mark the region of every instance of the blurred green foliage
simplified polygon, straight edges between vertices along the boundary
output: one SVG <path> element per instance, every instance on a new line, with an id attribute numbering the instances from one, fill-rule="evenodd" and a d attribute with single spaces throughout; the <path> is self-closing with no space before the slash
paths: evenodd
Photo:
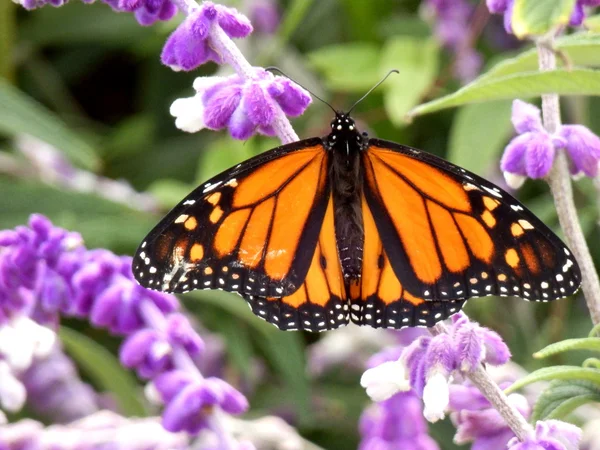
<path id="1" fill-rule="evenodd" d="M 161 46 L 178 21 L 141 28 L 130 14 L 117 14 L 103 4 L 84 5 L 74 1 L 64 7 L 25 12 L 7 0 L 0 5 L 0 149 L 17 167 L 0 162 L 0 229 L 22 225 L 33 211 L 45 214 L 57 224 L 81 232 L 89 248 L 102 247 L 130 255 L 160 216 L 199 183 L 226 168 L 279 143 L 273 138 L 255 137 L 242 144 L 223 133 L 205 131 L 190 135 L 176 129 L 168 109 L 174 99 L 193 95 L 192 80 L 222 70 L 209 63 L 193 73 L 175 73 L 160 64 Z M 511 135 L 510 98 L 534 97 L 550 88 L 568 94 L 599 95 L 600 77 L 593 68 L 600 63 L 600 37 L 594 33 L 560 39 L 558 45 L 576 68 L 552 74 L 535 73 L 536 57 L 532 50 L 508 48 L 497 36 L 503 30 L 497 17 L 489 18 L 484 31 L 473 38 L 488 67 L 495 66 L 474 83 L 464 88 L 452 76 L 453 55 L 440 46 L 419 11 L 421 1 L 355 0 L 285 0 L 280 3 L 284 21 L 275 35 L 256 34 L 239 45 L 250 62 L 265 66 L 273 64 L 341 109 L 346 108 L 393 67 L 401 71 L 362 103 L 353 113 L 360 127 L 370 134 L 428 150 L 500 183 L 498 157 Z M 227 344 L 226 377 L 237 382 L 250 381 L 257 386 L 250 395 L 251 415 L 282 413 L 308 438 L 326 448 L 355 448 L 358 441 L 357 421 L 368 400 L 358 382 L 361 371 L 339 368 L 316 380 L 306 372 L 306 346 L 320 338 L 316 335 L 279 332 L 252 315 L 241 298 L 221 292 L 194 292 L 182 298 L 187 306 L 207 328 L 220 334 Z M 581 297 L 548 304 L 529 304 L 517 299 L 491 298 L 469 302 L 468 313 L 499 332 L 508 342 L 516 361 L 530 370 L 543 366 L 530 355 L 550 342 L 585 335 L 591 324 Z M 152 214 L 90 194 L 52 187 L 21 169 L 27 162 L 16 149 L 13 138 L 23 132 L 34 136 L 58 148 L 74 165 L 108 178 L 128 180 L 137 190 L 150 192 L 158 198 L 162 210 Z M 76 337 L 83 329 L 63 334 L 73 357 L 80 361 L 81 369 L 98 388 L 111 390 L 132 412 L 143 412 L 142 406 L 129 398 L 133 389 L 111 389 L 111 375 L 129 386 L 133 381 L 115 363 L 99 365 L 93 361 L 105 360 L 102 336 L 94 336 L 97 342 Z M 569 123 L 583 123 L 600 133 L 600 103 L 596 97 L 564 97 L 564 121 Z M 589 181 L 576 184 L 576 199 L 595 259 L 599 258 L 595 191 Z M 531 181 L 517 194 L 547 223 L 557 229 L 557 219 L 546 185 Z M 300 137 L 326 134 L 332 112 L 318 101 L 292 123 Z M 452 449 L 453 428 L 447 421 L 432 426 L 432 433 L 444 449 Z M 568 352 L 552 356 L 551 363 L 578 363 Z M 263 364 L 264 376 L 251 380 L 257 360 Z M 224 2 L 242 9 L 251 2 Z"/>

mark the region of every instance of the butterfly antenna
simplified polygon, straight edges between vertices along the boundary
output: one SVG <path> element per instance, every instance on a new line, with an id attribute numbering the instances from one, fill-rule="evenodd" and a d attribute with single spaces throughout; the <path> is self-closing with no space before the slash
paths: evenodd
<path id="1" fill-rule="evenodd" d="M 295 83 L 307 91 L 314 97 L 319 100 L 323 103 L 327 105 L 334 113 L 335 114 L 337 114 L 337 111 L 327 102 L 318 96 L 313 92 L 302 85 L 290 77 L 281 70 L 279 68 L 271 66 L 272 67 L 268 67 L 264 70 L 275 72 L 277 72 Z"/>
<path id="2" fill-rule="evenodd" d="M 399 70 L 393 69 L 387 73 L 383 79 L 382 79 L 377 83 L 365 94 L 358 100 L 354 103 L 352 107 L 348 110 L 347 114 L 349 115 L 354 108 L 363 100 L 373 91 L 378 87 L 393 73 L 399 74 Z"/>

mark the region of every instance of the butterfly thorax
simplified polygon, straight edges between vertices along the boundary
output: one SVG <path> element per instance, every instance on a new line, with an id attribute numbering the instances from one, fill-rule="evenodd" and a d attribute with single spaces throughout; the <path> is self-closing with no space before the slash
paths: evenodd
<path id="1" fill-rule="evenodd" d="M 330 163 L 330 177 L 332 185 L 332 195 L 335 214 L 334 219 L 338 252 L 344 276 L 347 282 L 360 278 L 364 238 L 363 234 L 361 201 L 362 185 L 360 158 L 360 153 L 367 138 L 359 133 L 352 118 L 339 112 L 331 123 L 332 132 L 324 139 L 328 150 L 332 152 Z"/>

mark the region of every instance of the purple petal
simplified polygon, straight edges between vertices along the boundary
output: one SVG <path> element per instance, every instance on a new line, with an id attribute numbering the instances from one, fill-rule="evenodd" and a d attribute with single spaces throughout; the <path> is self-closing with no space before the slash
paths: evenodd
<path id="1" fill-rule="evenodd" d="M 449 405 L 450 409 L 455 411 L 466 410 L 470 410 L 475 411 L 490 407 L 490 403 L 480 391 L 472 385 L 458 384 L 452 384 L 449 386 L 450 394 L 450 401 Z"/>
<path id="2" fill-rule="evenodd" d="M 192 383 L 198 381 L 193 374 L 180 370 L 172 370 L 157 376 L 153 381 L 156 388 L 160 394 L 163 402 L 168 403 L 187 386 Z"/>
<path id="3" fill-rule="evenodd" d="M 154 343 L 161 339 L 160 335 L 154 330 L 147 329 L 136 332 L 128 337 L 120 348 L 120 361 L 125 367 L 134 368 L 142 364 L 147 357 Z"/>
<path id="4" fill-rule="evenodd" d="M 565 147 L 570 157 L 572 164 L 572 170 L 573 174 L 581 172 L 590 177 L 595 177 L 598 173 L 598 167 L 600 160 L 600 139 L 586 127 L 581 125 L 566 125 L 560 128 L 559 134 L 566 142 Z"/>
<path id="5" fill-rule="evenodd" d="M 244 395 L 235 389 L 225 381 L 217 378 L 209 378 L 206 380 L 213 383 L 219 387 L 223 394 L 220 405 L 223 410 L 231 414 L 240 414 L 246 411 L 249 405 L 247 400 Z"/>
<path id="6" fill-rule="evenodd" d="M 494 331 L 493 331 L 483 327 L 483 341 L 485 348 L 485 362 L 489 364 L 498 366 L 506 363 L 510 360 L 511 356 L 510 350 L 499 335 Z"/>
<path id="7" fill-rule="evenodd" d="M 233 138 L 241 140 L 245 140 L 249 138 L 254 134 L 257 129 L 257 127 L 249 118 L 242 107 L 240 105 L 233 113 L 229 122 L 228 126 L 230 133 Z"/>
<path id="8" fill-rule="evenodd" d="M 488 8 L 491 13 L 496 14 L 503 13 L 507 10 L 508 6 L 508 4 L 513 1 L 511 0 L 486 0 L 486 3 Z"/>
<path id="9" fill-rule="evenodd" d="M 581 26 L 585 18 L 585 14 L 583 6 L 584 5 L 579 2 L 577 2 L 570 17 L 569 21 L 569 25 L 574 26 Z"/>
<path id="10" fill-rule="evenodd" d="M 249 82 L 246 86 L 243 92 L 243 96 L 241 101 L 242 107 L 250 120 L 256 125 L 263 126 L 270 125 L 275 115 L 275 106 L 270 97 L 260 84 L 256 82 Z"/>
<path id="11" fill-rule="evenodd" d="M 514 0 L 507 0 L 507 8 L 505 12 L 504 13 L 504 27 L 506 32 L 510 34 L 512 34 L 512 17 L 514 5 Z"/>
<path id="12" fill-rule="evenodd" d="M 458 356 L 454 348 L 451 336 L 447 334 L 441 334 L 434 337 L 429 344 L 424 360 L 424 373 L 426 379 L 436 373 L 441 373 L 447 378 L 451 372 L 457 368 Z"/>
<path id="13" fill-rule="evenodd" d="M 187 318 L 181 314 L 171 314 L 167 321 L 166 333 L 172 345 L 181 345 L 188 353 L 191 357 L 198 356 L 204 348 L 204 344 L 202 340 L 192 327 Z"/>
<path id="14" fill-rule="evenodd" d="M 461 327 L 457 331 L 454 338 L 456 342 L 456 348 L 458 361 L 460 361 L 460 369 L 464 371 L 471 371 L 479 367 L 483 359 L 485 352 L 485 348 L 478 325 L 473 323 Z"/>
<path id="15" fill-rule="evenodd" d="M 540 110 L 536 106 L 517 99 L 513 101 L 511 120 L 516 131 L 520 134 L 535 131 L 543 131 L 544 129 L 542 124 Z"/>
<path id="16" fill-rule="evenodd" d="M 162 422 L 165 430 L 173 432 L 185 431 L 194 435 L 207 426 L 206 419 L 206 413 L 202 414 L 202 409 L 205 405 L 205 392 L 201 389 L 199 384 L 189 384 L 170 401 L 164 409 Z"/>
<path id="17" fill-rule="evenodd" d="M 432 338 L 428 336 L 424 336 L 419 338 L 406 348 L 402 356 L 409 370 L 410 387 L 419 395 L 422 395 L 423 390 L 425 383 L 424 362 L 424 358 L 426 354 Z"/>
<path id="18" fill-rule="evenodd" d="M 500 166 L 502 171 L 524 176 L 526 175 L 525 162 L 525 154 L 529 144 L 534 138 L 534 133 L 525 133 L 512 139 L 506 148 L 501 160 Z"/>
<path id="19" fill-rule="evenodd" d="M 525 154 L 525 170 L 528 177 L 536 179 L 545 177 L 550 171 L 554 162 L 555 149 L 552 142 L 552 138 L 546 133 L 535 133 L 533 139 L 528 143 L 527 150 Z"/>
<path id="20" fill-rule="evenodd" d="M 229 122 L 232 115 L 240 103 L 242 96 L 242 88 L 238 85 L 230 85 L 215 93 L 206 101 L 205 108 L 205 117 L 204 117 L 207 127 L 217 130 L 225 127 Z"/>
<path id="21" fill-rule="evenodd" d="M 253 30 L 252 26 L 248 18 L 241 14 L 234 8 L 230 8 L 217 4 L 216 6 L 218 13 L 218 23 L 228 36 L 232 38 L 242 38 L 248 36 Z"/>
<path id="22" fill-rule="evenodd" d="M 270 95 L 275 99 L 286 115 L 294 117 L 301 115 L 312 101 L 311 97 L 308 92 L 289 80 L 277 77 L 275 82 L 269 85 L 268 90 Z"/>

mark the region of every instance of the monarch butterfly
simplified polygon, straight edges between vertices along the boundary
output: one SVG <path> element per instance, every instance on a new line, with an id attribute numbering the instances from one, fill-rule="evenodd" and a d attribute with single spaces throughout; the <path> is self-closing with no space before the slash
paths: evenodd
<path id="1" fill-rule="evenodd" d="M 384 140 L 370 138 L 357 130 L 354 120 L 346 113 L 336 112 L 328 136 L 306 139 L 272 149 L 219 174 L 187 195 L 146 237 L 134 256 L 133 269 L 137 282 L 150 289 L 179 293 L 195 289 L 220 289 L 241 294 L 256 315 L 283 330 L 327 331 L 352 322 L 375 327 L 431 326 L 459 311 L 469 297 L 513 295 L 543 303 L 576 293 L 582 275 L 570 251 L 550 229 L 508 193 L 479 176 L 424 151 Z"/>

